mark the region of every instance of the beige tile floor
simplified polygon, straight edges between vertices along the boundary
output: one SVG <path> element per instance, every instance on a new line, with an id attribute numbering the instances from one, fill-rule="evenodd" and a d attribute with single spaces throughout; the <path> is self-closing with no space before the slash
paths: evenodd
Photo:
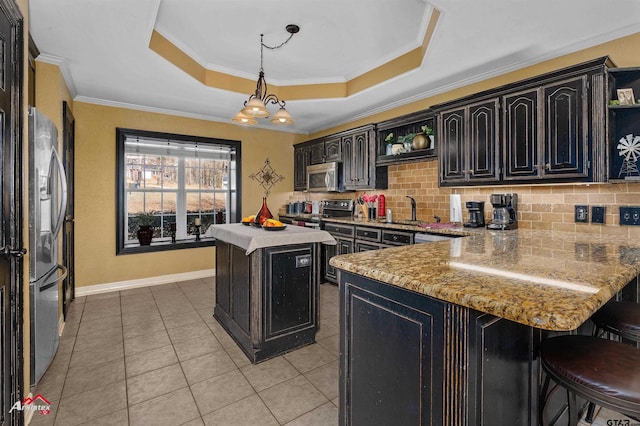
<path id="1" fill-rule="evenodd" d="M 252 364 L 212 316 L 214 296 L 214 278 L 135 289 L 78 298 L 72 304 L 56 357 L 34 392 L 41 394 L 51 402 L 51 414 L 45 415 L 35 414 L 30 425 L 226 425 L 338 425 L 338 288 L 327 283 L 320 286 L 320 329 L 314 344 L 256 365 Z"/>
<path id="2" fill-rule="evenodd" d="M 214 278 L 135 289 L 79 298 L 72 303 L 58 351 L 54 361 L 33 393 L 40 393 L 52 403 L 49 415 L 35 414 L 30 425 L 146 425 L 155 426 L 170 425 L 263 426 L 276 425 L 301 426 L 306 425 L 333 426 L 338 424 L 338 288 L 330 284 L 320 284 L 320 326 L 316 343 L 253 366 L 225 331 L 213 318 Z M 623 419 L 621 415 L 601 409 L 593 426 L 605 426 L 608 419 Z"/>

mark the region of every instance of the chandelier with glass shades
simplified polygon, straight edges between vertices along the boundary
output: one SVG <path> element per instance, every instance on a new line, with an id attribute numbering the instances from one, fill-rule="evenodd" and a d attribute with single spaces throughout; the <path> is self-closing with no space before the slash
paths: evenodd
<path id="1" fill-rule="evenodd" d="M 251 125 L 257 124 L 256 118 L 267 118 L 271 115 L 265 106 L 269 104 L 279 105 L 279 109 L 270 120 L 272 124 L 286 125 L 290 125 L 294 124 L 294 120 L 285 108 L 285 100 L 279 100 L 276 95 L 267 93 L 268 91 L 264 75 L 263 64 L 263 51 L 265 47 L 272 50 L 280 48 L 289 42 L 294 34 L 298 33 L 300 29 L 298 25 L 291 24 L 286 26 L 286 30 L 290 35 L 284 42 L 276 46 L 269 46 L 263 43 L 263 34 L 260 35 L 261 39 L 260 46 L 260 68 L 255 93 L 251 95 L 248 100 L 244 102 L 244 108 L 233 117 L 232 121 L 242 124 Z"/>

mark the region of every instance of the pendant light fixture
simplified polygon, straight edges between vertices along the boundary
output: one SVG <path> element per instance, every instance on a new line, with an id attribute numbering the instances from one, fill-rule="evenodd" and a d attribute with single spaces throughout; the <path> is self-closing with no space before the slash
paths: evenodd
<path id="1" fill-rule="evenodd" d="M 294 120 L 285 108 L 286 104 L 284 100 L 279 100 L 275 94 L 269 94 L 264 74 L 263 65 L 263 51 L 265 47 L 272 50 L 278 49 L 287 44 L 294 34 L 298 33 L 300 29 L 298 25 L 291 24 L 286 26 L 286 30 L 290 35 L 284 42 L 276 46 L 269 46 L 263 43 L 264 34 L 260 35 L 261 39 L 260 46 L 260 68 L 255 93 L 251 95 L 248 100 L 244 102 L 244 108 L 233 117 L 232 121 L 237 123 L 249 125 L 257 124 L 256 118 L 268 118 L 270 114 L 266 107 L 269 104 L 279 105 L 279 109 L 270 120 L 272 124 L 286 125 L 290 125 L 294 124 Z"/>

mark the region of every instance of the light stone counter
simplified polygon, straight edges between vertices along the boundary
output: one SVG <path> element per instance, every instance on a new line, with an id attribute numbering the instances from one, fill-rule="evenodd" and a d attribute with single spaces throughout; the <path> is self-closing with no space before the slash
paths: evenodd
<path id="1" fill-rule="evenodd" d="M 640 274 L 640 241 L 636 241 L 583 234 L 520 230 L 514 231 L 462 231 L 476 235 L 445 241 L 350 254 L 333 257 L 329 263 L 337 268 L 432 297 L 541 329 L 563 331 L 576 329 L 628 283 Z M 453 233 L 448 228 L 444 233 Z"/>

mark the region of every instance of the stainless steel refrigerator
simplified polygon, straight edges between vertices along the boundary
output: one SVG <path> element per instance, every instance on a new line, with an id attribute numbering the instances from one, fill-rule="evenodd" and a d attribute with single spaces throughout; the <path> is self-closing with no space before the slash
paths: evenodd
<path id="1" fill-rule="evenodd" d="M 56 353 L 59 339 L 58 330 L 58 311 L 59 283 L 66 275 L 66 269 L 58 263 L 58 239 L 65 215 L 66 201 L 66 179 L 62 161 L 58 153 L 57 130 L 53 122 L 34 108 L 29 108 L 29 260 L 31 317 L 31 384 L 36 385 L 46 370 Z"/>

